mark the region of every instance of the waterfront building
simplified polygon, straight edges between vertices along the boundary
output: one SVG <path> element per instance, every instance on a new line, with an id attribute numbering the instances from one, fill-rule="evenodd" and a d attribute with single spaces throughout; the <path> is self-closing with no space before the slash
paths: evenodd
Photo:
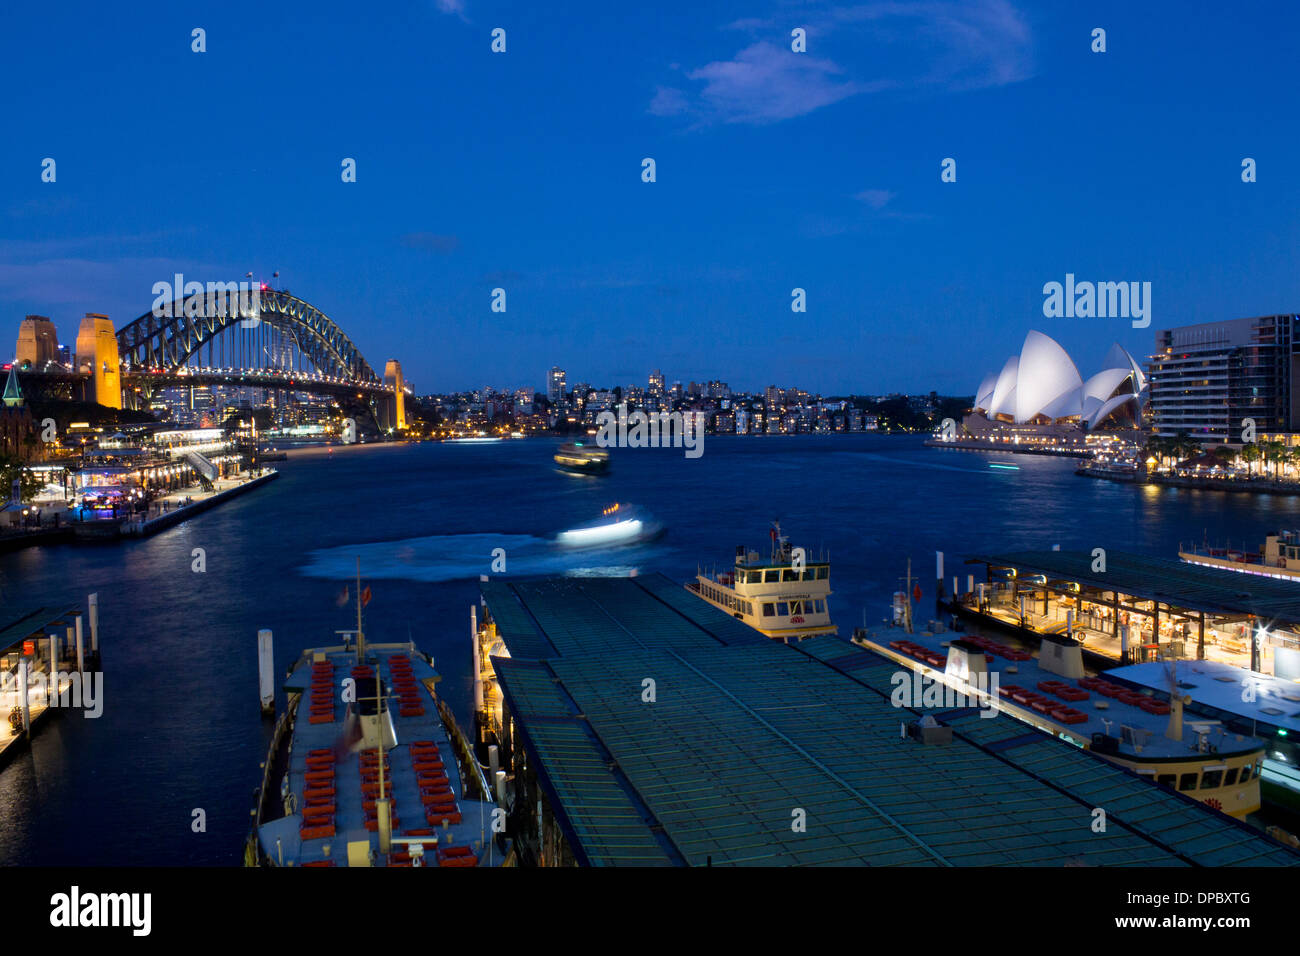
<path id="1" fill-rule="evenodd" d="M 1300 429 L 1300 389 L 1293 389 L 1300 346 L 1297 330 L 1300 315 L 1284 314 L 1183 326 L 1156 333 L 1156 350 L 1148 366 L 1151 388 L 1152 425 L 1157 435 L 1172 437 L 1184 431 L 1202 443 L 1241 443 L 1245 419 L 1252 419 L 1257 431 L 1290 431 Z"/>

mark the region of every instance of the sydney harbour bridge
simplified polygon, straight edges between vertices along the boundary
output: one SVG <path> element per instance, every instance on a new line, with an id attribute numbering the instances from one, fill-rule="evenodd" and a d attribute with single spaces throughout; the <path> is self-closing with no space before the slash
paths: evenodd
<path id="1" fill-rule="evenodd" d="M 117 408 L 146 408 L 161 389 L 204 386 L 264 388 L 332 397 L 346 414 L 372 420 L 380 430 L 405 428 L 405 400 L 400 362 L 390 359 L 381 378 L 342 329 L 320 309 L 286 291 L 261 288 L 252 297 L 199 292 L 160 306 L 117 329 L 107 316 L 89 312 L 81 322 L 71 365 L 57 362 L 54 326 L 43 316 L 27 316 L 20 329 L 17 354 L 24 392 L 82 399 Z"/>

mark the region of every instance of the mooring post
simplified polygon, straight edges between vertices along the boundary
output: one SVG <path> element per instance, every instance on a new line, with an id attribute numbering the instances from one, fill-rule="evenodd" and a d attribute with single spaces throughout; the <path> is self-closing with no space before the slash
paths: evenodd
<path id="1" fill-rule="evenodd" d="M 99 651 L 98 630 L 98 599 L 97 592 L 89 594 L 88 603 L 89 623 L 91 635 L 91 648 L 92 654 L 97 655 Z"/>
<path id="2" fill-rule="evenodd" d="M 31 725 L 29 694 L 29 665 L 27 660 L 25 656 L 19 661 L 18 683 L 23 729 L 29 738 Z"/>
<path id="3" fill-rule="evenodd" d="M 269 629 L 260 629 L 257 633 L 260 699 L 262 715 L 274 715 L 275 709 L 273 637 L 273 632 Z"/>

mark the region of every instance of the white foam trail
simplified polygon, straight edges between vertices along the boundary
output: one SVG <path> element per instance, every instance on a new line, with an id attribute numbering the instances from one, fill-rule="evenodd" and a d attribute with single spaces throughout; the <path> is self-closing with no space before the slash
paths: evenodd
<path id="1" fill-rule="evenodd" d="M 572 554 L 550 540 L 530 535 L 480 534 L 430 536 L 383 542 L 362 543 L 312 551 L 300 572 L 305 576 L 335 580 L 350 580 L 355 574 L 357 556 L 361 559 L 362 576 L 368 579 L 404 579 L 430 583 L 477 578 L 481 574 L 492 574 L 493 549 L 504 548 L 507 576 L 558 575 L 625 575 L 635 570 L 638 565 L 628 564 L 629 557 L 650 552 L 635 547 L 588 548 Z"/>

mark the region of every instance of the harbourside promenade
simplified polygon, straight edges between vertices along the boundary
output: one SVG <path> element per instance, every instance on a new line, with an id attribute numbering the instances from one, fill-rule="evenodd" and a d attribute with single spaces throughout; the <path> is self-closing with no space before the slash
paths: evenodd
<path id="1" fill-rule="evenodd" d="M 1077 469 L 1076 474 L 1080 476 L 1123 483 L 1139 484 L 1240 493 L 1292 495 L 1300 495 L 1300 482 L 1277 480 L 1259 476 L 1244 478 L 1204 475 L 1172 475 L 1140 473 L 1132 469 L 1123 469 L 1090 462 Z"/>
<path id="2" fill-rule="evenodd" d="M 104 542 L 129 537 L 147 537 L 191 518 L 209 509 L 262 486 L 279 477 L 279 471 L 267 469 L 256 475 L 217 479 L 211 491 L 183 489 L 151 502 L 147 512 L 113 518 L 74 520 L 69 513 L 61 516 L 58 527 L 48 526 L 0 536 L 0 551 L 10 551 L 32 546 L 66 543 Z"/>

